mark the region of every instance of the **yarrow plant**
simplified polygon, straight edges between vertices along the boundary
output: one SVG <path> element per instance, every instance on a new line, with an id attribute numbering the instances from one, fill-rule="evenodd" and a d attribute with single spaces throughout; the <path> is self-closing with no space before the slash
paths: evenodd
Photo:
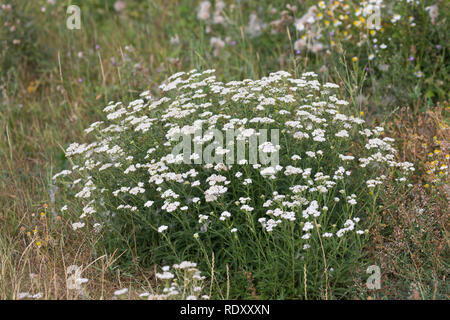
<path id="1" fill-rule="evenodd" d="M 382 194 L 385 181 L 392 180 L 402 186 L 406 183 L 408 173 L 415 170 L 410 162 L 396 162 L 393 139 L 384 136 L 383 127 L 367 128 L 363 119 L 343 113 L 348 103 L 336 94 L 339 85 L 331 83 L 320 84 L 314 72 L 306 72 L 296 79 L 283 70 L 258 80 L 247 80 L 224 83 L 217 80 L 213 70 L 193 71 L 173 74 L 160 88 L 160 98 L 154 98 L 148 90 L 128 104 L 110 102 L 104 109 L 106 120 L 93 123 L 86 131 L 93 142 L 71 144 L 66 150 L 66 155 L 74 165 L 52 177 L 62 183 L 65 194 L 73 194 L 73 200 L 62 208 L 72 215 L 74 232 L 100 233 L 102 250 L 122 252 L 121 261 L 137 261 L 143 265 L 168 264 L 183 260 L 196 261 L 203 270 L 210 270 L 215 284 L 212 297 L 220 296 L 226 286 L 233 298 L 248 298 L 249 280 L 259 296 L 270 298 L 302 297 L 307 298 L 342 294 L 337 288 L 344 288 L 358 264 L 370 217 L 379 211 L 377 198 Z M 257 138 L 260 129 L 279 130 L 279 142 L 260 141 L 259 149 L 279 153 L 279 162 L 272 166 L 242 160 L 234 164 L 223 164 L 220 156 L 234 151 L 234 141 L 225 146 L 208 132 L 215 130 L 225 132 L 233 128 L 239 142 Z M 185 163 L 183 153 L 175 154 L 174 149 L 182 135 L 189 135 L 201 128 L 204 135 L 196 136 L 193 142 L 210 151 L 216 161 L 205 163 Z M 158 278 L 169 277 L 169 269 L 165 268 Z M 250 146 L 244 143 L 247 155 Z"/>

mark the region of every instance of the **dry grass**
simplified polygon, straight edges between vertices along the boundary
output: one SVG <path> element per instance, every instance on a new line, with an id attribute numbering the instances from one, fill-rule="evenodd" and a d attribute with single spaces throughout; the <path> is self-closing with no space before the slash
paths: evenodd
<path id="1" fill-rule="evenodd" d="M 43 216 L 38 213 L 34 215 L 37 221 L 33 230 L 29 231 L 23 226 L 16 237 L 10 239 L 7 243 L 3 235 L 0 250 L 0 299 L 18 299 L 21 293 L 26 292 L 33 294 L 41 293 L 43 299 L 108 299 L 115 298 L 113 292 L 124 287 L 129 288 L 129 298 L 136 297 L 143 291 L 156 286 L 153 279 L 153 271 L 131 276 L 123 274 L 113 266 L 118 255 L 107 256 L 94 252 L 92 242 L 96 239 L 89 239 L 73 232 L 68 224 L 58 216 L 54 219 L 47 216 L 48 208 L 42 210 Z M 81 290 L 71 290 L 67 283 L 73 273 L 68 271 L 70 265 L 78 265 L 81 269 L 81 276 L 90 280 Z"/>
<path id="2" fill-rule="evenodd" d="M 422 114 L 412 115 L 403 108 L 395 120 L 389 124 L 397 139 L 397 143 L 400 149 L 399 156 L 402 160 L 413 161 L 416 165 L 415 181 L 413 187 L 408 193 L 400 194 L 391 192 L 392 196 L 383 203 L 387 208 L 372 229 L 372 240 L 371 253 L 380 266 L 382 273 L 382 289 L 371 294 L 377 298 L 402 299 L 449 299 L 447 279 L 450 271 L 449 266 L 449 215 L 448 204 L 450 200 L 448 191 L 449 175 L 440 175 L 440 182 L 435 182 L 436 174 L 428 172 L 431 162 L 437 159 L 442 163 L 448 163 L 449 146 L 448 144 L 450 133 L 445 122 L 445 112 L 448 112 L 448 104 L 443 104 Z M 430 148 L 434 158 L 430 160 Z M 441 150 L 436 154 L 434 150 Z"/>

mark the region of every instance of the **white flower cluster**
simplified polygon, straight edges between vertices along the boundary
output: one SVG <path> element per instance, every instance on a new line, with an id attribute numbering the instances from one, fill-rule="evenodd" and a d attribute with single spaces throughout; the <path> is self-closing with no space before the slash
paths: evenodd
<path id="1" fill-rule="evenodd" d="M 83 206 L 81 220 L 73 224 L 73 229 L 84 228 L 90 216 L 97 223 L 108 221 L 100 219 L 117 215 L 140 214 L 154 218 L 154 230 L 165 235 L 178 227 L 175 222 L 190 217 L 199 223 L 194 233 L 205 232 L 212 227 L 223 228 L 232 233 L 248 228 L 242 217 L 251 217 L 267 232 L 272 232 L 284 224 L 298 224 L 303 240 L 308 241 L 313 230 L 320 225 L 320 232 L 325 238 L 338 237 L 354 229 L 359 219 L 355 217 L 360 194 L 367 194 L 394 174 L 402 177 L 414 169 L 411 163 L 396 163 L 392 139 L 383 136 L 383 128 L 366 129 L 363 119 L 341 113 L 340 107 L 349 104 L 332 93 L 338 86 L 330 83 L 320 84 L 315 73 L 309 72 L 296 79 L 286 72 L 280 71 L 258 80 L 247 80 L 224 83 L 216 80 L 213 69 L 202 72 L 193 71 L 176 73 L 160 86 L 163 96 L 159 99 L 153 99 L 148 91 L 141 94 L 141 98 L 126 105 L 112 102 L 104 109 L 108 122 L 96 122 L 90 127 L 97 138 L 93 143 L 71 144 L 65 153 L 77 165 L 54 176 L 72 177 L 74 193 Z M 217 164 L 187 165 L 182 163 L 183 155 L 173 155 L 172 150 L 178 143 L 175 138 L 177 133 L 190 134 L 201 128 L 209 130 L 226 130 L 233 127 L 239 133 L 237 138 L 247 141 L 261 129 L 278 129 L 281 133 L 280 144 L 265 142 L 258 147 L 265 153 L 280 152 L 280 165 L 268 167 L 243 161 L 233 165 Z M 206 132 L 196 142 L 209 143 L 214 139 Z M 225 148 L 211 143 L 217 154 L 224 154 Z M 170 273 L 163 273 L 160 277 L 168 277 Z M 226 146 L 228 151 L 234 146 Z"/>
<path id="2" fill-rule="evenodd" d="M 205 300 L 209 299 L 209 295 L 202 295 L 203 285 L 205 278 L 197 268 L 197 264 L 193 262 L 184 261 L 179 264 L 175 264 L 171 267 L 167 266 L 162 267 L 162 273 L 156 273 L 157 279 L 166 283 L 166 284 L 161 294 L 157 294 L 146 292 L 143 293 L 139 296 L 150 300 L 162 300 L 175 299 L 196 300 L 201 299 Z"/>

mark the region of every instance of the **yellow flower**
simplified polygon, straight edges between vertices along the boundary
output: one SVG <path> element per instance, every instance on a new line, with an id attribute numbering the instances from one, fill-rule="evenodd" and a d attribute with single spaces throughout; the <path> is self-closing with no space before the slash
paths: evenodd
<path id="1" fill-rule="evenodd" d="M 363 116 L 364 114 L 363 110 L 362 112 L 361 110 L 360 115 Z"/>
<path id="2" fill-rule="evenodd" d="M 357 62 L 358 60 L 358 58 L 357 57 L 353 57 L 352 60 L 353 62 Z"/>
<path id="3" fill-rule="evenodd" d="M 425 184 L 425 188 L 429 188 L 429 184 Z"/>
<path id="4" fill-rule="evenodd" d="M 39 248 L 41 246 L 41 242 L 39 241 L 37 241 L 36 244 Z"/>
<path id="5" fill-rule="evenodd" d="M 27 87 L 27 90 L 28 94 L 31 94 L 35 91 L 36 87 L 31 84 Z"/>

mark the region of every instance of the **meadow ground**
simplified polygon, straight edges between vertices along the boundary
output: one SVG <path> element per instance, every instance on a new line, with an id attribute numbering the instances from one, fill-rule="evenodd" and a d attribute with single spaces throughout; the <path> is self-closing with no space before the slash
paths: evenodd
<path id="1" fill-rule="evenodd" d="M 361 257 L 342 262 L 341 270 L 352 270 L 343 287 L 330 287 L 321 280 L 314 298 L 381 299 L 448 299 L 449 289 L 446 277 L 449 273 L 448 204 L 450 193 L 448 184 L 449 146 L 448 26 L 449 8 L 447 1 L 384 1 L 379 29 L 365 29 L 367 15 L 358 12 L 359 3 L 350 1 L 211 1 L 210 7 L 205 1 L 186 0 L 118 1 L 82 0 L 80 29 L 70 29 L 66 23 L 73 13 L 67 11 L 70 1 L 2 1 L 0 5 L 0 41 L 2 45 L 0 57 L 0 184 L 0 299 L 38 298 L 45 299 L 84 299 L 139 298 L 140 293 L 161 294 L 163 284 L 154 278 L 160 267 L 122 258 L 129 255 L 119 246 L 112 251 L 97 234 L 74 232 L 72 216 L 61 211 L 65 193 L 51 178 L 71 164 L 64 151 L 72 142 L 86 140 L 83 130 L 96 121 L 104 120 L 103 108 L 111 101 L 121 101 L 125 104 L 138 98 L 141 92 L 148 90 L 156 97 L 163 96 L 159 86 L 171 75 L 181 71 L 215 69 L 218 80 L 226 82 L 247 79 L 259 79 L 274 71 L 285 70 L 297 78 L 307 71 L 317 72 L 321 81 L 339 84 L 338 94 L 350 103 L 345 111 L 361 116 L 369 126 L 384 126 L 387 136 L 395 138 L 396 161 L 410 161 L 416 169 L 410 178 L 411 187 L 399 191 L 394 184 L 386 183 L 386 191 L 377 198 L 375 215 L 366 220 L 369 234 L 361 249 Z M 298 296 L 278 290 L 273 296 L 263 294 L 258 279 L 244 269 L 231 288 L 228 267 L 211 258 L 204 293 L 217 298 L 308 298 L 308 294 Z M 382 287 L 373 291 L 366 286 L 368 265 L 380 266 Z M 85 284 L 78 283 L 71 287 L 69 279 L 89 279 Z M 127 293 L 114 295 L 114 291 L 128 287 Z M 214 267 L 225 272 L 215 277 Z"/>

